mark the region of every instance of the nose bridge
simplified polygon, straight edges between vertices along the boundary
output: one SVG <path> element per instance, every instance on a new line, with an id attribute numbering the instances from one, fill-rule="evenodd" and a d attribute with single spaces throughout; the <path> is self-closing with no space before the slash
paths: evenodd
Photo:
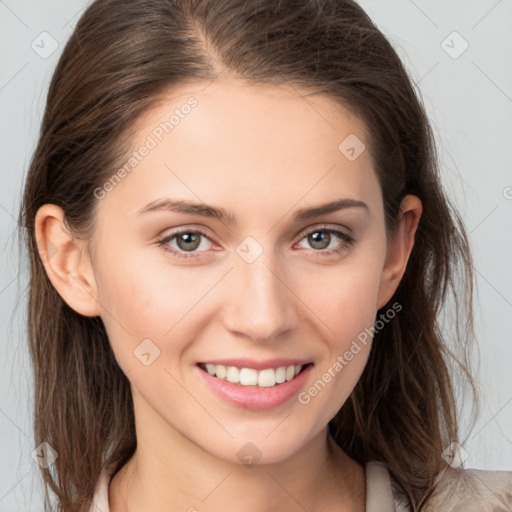
<path id="1" fill-rule="evenodd" d="M 254 340 L 263 342 L 272 340 L 282 332 L 290 328 L 296 318 L 293 305 L 293 296 L 286 284 L 286 277 L 283 273 L 282 267 L 273 256 L 273 251 L 269 250 L 263 251 L 254 259 L 255 246 L 249 241 L 249 251 L 245 253 L 239 258 L 231 275 L 232 279 L 233 293 L 229 294 L 231 303 L 227 305 L 225 320 L 226 327 L 233 331 L 245 334 Z M 237 250 L 244 249 L 243 242 Z M 252 250 L 252 258 L 244 255 L 251 254 Z"/>

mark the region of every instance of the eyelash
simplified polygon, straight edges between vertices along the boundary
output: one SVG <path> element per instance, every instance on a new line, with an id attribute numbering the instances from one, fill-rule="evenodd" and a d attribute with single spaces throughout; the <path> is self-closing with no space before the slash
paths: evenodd
<path id="1" fill-rule="evenodd" d="M 301 241 L 308 236 L 318 232 L 335 234 L 338 237 L 345 242 L 341 247 L 327 250 L 318 250 L 312 249 L 314 253 L 317 253 L 315 257 L 329 256 L 335 254 L 342 254 L 350 249 L 355 242 L 355 239 L 351 236 L 343 232 L 336 229 L 321 227 L 322 228 L 317 228 L 305 233 L 298 241 Z M 162 247 L 164 251 L 172 254 L 177 257 L 185 259 L 193 259 L 199 257 L 199 253 L 188 253 L 184 251 L 179 251 L 174 249 L 170 249 L 166 244 L 168 243 L 179 235 L 184 233 L 191 234 L 200 235 L 206 238 L 213 243 L 210 237 L 200 230 L 182 229 L 156 241 L 157 246 Z"/>

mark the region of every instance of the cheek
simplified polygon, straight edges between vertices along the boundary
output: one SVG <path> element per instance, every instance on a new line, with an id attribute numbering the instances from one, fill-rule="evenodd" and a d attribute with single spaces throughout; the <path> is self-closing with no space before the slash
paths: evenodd
<path id="1" fill-rule="evenodd" d="M 328 299 L 318 300 L 314 307 L 320 312 L 321 323 L 317 325 L 323 329 L 323 353 L 316 370 L 316 374 L 310 386 L 298 397 L 301 404 L 310 404 L 318 411 L 322 411 L 316 420 L 319 427 L 331 420 L 347 400 L 357 383 L 366 365 L 372 344 L 376 312 L 376 287 L 371 275 L 363 279 L 348 278 L 340 283 Z"/>
<path id="2" fill-rule="evenodd" d="M 326 271 L 326 268 L 316 270 L 301 287 L 304 301 L 317 317 L 316 327 L 321 330 L 323 341 L 323 356 L 317 370 L 316 378 L 312 384 L 299 399 L 300 403 L 311 403 L 323 411 L 318 424 L 329 421 L 343 405 L 356 385 L 364 369 L 371 349 L 373 328 L 375 324 L 383 254 L 382 246 L 369 242 L 350 258 Z"/>
<path id="3" fill-rule="evenodd" d="M 375 321 L 382 264 L 379 255 L 378 247 L 372 247 L 368 244 L 365 251 L 361 250 L 340 263 L 329 268 L 318 268 L 308 272 L 308 279 L 297 283 L 300 296 L 308 306 L 324 324 L 329 339 L 334 339 L 334 349 L 342 350 L 344 345 L 366 328 L 373 326 Z"/>
<path id="4" fill-rule="evenodd" d="M 151 261 L 142 251 L 131 259 L 126 255 L 117 262 L 105 258 L 99 266 L 103 283 L 99 299 L 103 309 L 102 316 L 113 351 L 120 366 L 127 372 L 132 368 L 135 361 L 136 367 L 141 363 L 136 359 L 138 352 L 150 352 L 158 355 L 151 367 L 169 366 L 169 358 L 174 359 L 183 351 L 201 328 L 201 319 L 198 315 L 198 311 L 203 311 L 207 301 L 202 301 L 215 283 L 219 280 L 219 276 L 206 272 L 203 278 L 199 272 L 192 273 L 188 268 L 170 265 L 163 257 L 156 261 Z"/>
<path id="5" fill-rule="evenodd" d="M 161 338 L 162 334 L 171 327 L 174 317 L 172 312 L 176 311 L 179 301 L 175 294 L 169 292 L 162 280 L 163 276 L 156 272 L 154 266 L 145 264 L 136 260 L 132 260 L 126 253 L 123 258 L 116 260 L 112 258 L 105 258 L 98 264 L 101 280 L 101 284 L 98 297 L 103 310 L 102 318 L 116 356 L 125 352 L 133 354 L 134 348 L 144 339 Z"/>

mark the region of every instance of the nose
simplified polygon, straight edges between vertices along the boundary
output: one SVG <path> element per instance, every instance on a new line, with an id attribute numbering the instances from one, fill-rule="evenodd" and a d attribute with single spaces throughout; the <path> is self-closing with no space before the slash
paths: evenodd
<path id="1" fill-rule="evenodd" d="M 287 331 L 293 328 L 297 322 L 297 315 L 294 305 L 295 296 L 290 288 L 285 274 L 280 270 L 267 258 L 260 257 L 250 264 L 240 260 L 231 273 L 227 285 L 230 289 L 230 293 L 225 294 L 228 298 L 224 311 L 224 326 L 235 335 L 248 337 L 260 343 L 270 343 L 281 337 Z"/>

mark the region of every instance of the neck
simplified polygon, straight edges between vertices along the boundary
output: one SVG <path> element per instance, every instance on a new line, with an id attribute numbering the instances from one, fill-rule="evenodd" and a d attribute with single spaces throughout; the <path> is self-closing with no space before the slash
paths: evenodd
<path id="1" fill-rule="evenodd" d="M 230 509 L 239 510 L 242 502 L 244 512 L 269 512 L 277 510 L 319 512 L 335 510 L 341 512 L 363 512 L 365 508 L 365 480 L 363 467 L 346 455 L 333 440 L 326 428 L 286 459 L 274 463 L 249 465 L 232 463 L 214 456 L 175 430 L 160 431 L 156 420 L 149 429 L 137 428 L 137 449 L 132 457 L 111 480 L 109 487 L 110 512 L 161 512 L 180 511 L 195 512 L 205 510 L 212 512 L 223 512 Z"/>

